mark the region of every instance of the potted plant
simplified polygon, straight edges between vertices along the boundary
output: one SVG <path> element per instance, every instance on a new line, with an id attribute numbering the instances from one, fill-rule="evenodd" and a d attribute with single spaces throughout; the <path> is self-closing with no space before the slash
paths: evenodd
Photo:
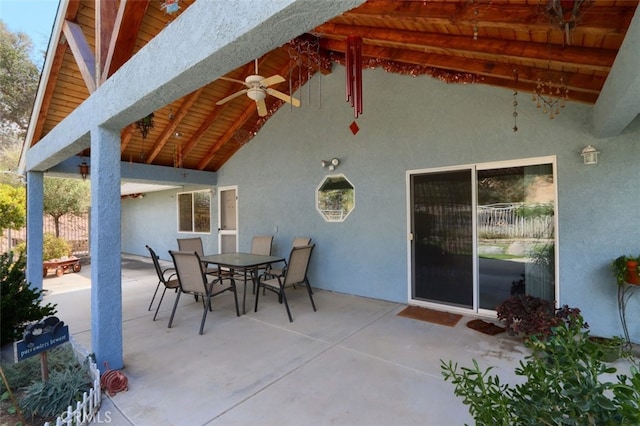
<path id="1" fill-rule="evenodd" d="M 635 257 L 628 255 L 623 255 L 611 261 L 610 267 L 616 279 L 616 283 L 619 285 L 628 284 L 640 285 L 640 270 L 638 267 L 640 260 L 640 256 Z"/>
<path id="2" fill-rule="evenodd" d="M 556 309 L 552 302 L 532 295 L 517 294 L 508 298 L 496 307 L 497 317 L 504 325 L 509 334 L 523 336 L 525 340 L 535 336 L 539 339 L 543 339 L 552 334 L 553 328 L 565 323 L 573 324 L 581 314 L 579 308 L 571 308 L 566 305 Z"/>
<path id="3" fill-rule="evenodd" d="M 594 343 L 599 351 L 598 353 L 601 357 L 600 359 L 605 362 L 613 362 L 622 357 L 623 358 L 631 354 L 629 354 L 626 348 L 627 342 L 622 336 L 614 336 L 610 338 L 597 336 L 589 336 L 589 340 Z"/>

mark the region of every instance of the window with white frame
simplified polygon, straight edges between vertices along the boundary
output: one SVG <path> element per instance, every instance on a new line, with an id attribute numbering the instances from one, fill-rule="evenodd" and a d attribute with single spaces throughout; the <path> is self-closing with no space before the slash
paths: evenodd
<path id="1" fill-rule="evenodd" d="M 191 192 L 178 193 L 177 199 L 178 215 L 178 232 L 205 233 L 211 233 L 211 190 Z"/>

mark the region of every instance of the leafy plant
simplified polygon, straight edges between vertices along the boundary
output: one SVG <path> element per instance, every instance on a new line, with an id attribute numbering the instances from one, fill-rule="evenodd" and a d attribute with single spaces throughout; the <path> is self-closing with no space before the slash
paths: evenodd
<path id="1" fill-rule="evenodd" d="M 39 416 L 45 418 L 54 417 L 60 414 L 73 402 L 81 400 L 83 392 L 88 392 L 91 386 L 91 381 L 86 371 L 81 366 L 77 365 L 60 371 L 54 371 L 50 373 L 49 378 L 46 382 L 41 381 L 35 382 L 28 386 L 24 397 L 20 402 L 21 408 L 26 416 L 31 417 Z"/>
<path id="2" fill-rule="evenodd" d="M 516 209 L 516 216 L 526 218 L 531 217 L 535 217 L 554 216 L 554 203 L 545 203 L 543 204 L 532 204 L 534 205 L 526 204 L 522 205 Z"/>
<path id="3" fill-rule="evenodd" d="M 17 404 L 24 413 L 35 421 L 45 420 L 59 415 L 70 405 L 81 398 L 83 392 L 88 391 L 91 385 L 91 378 L 86 364 L 82 364 L 76 359 L 71 343 L 66 343 L 48 351 L 49 379 L 46 384 L 42 381 L 40 357 L 36 356 L 24 360 L 18 363 L 9 363 L 1 365 L 12 390 L 19 395 Z M 6 392 L 3 386 L 0 392 Z"/>
<path id="4" fill-rule="evenodd" d="M 627 261 L 636 261 L 640 266 L 640 255 L 636 257 L 629 255 L 623 255 L 618 257 L 610 262 L 610 268 L 615 277 L 617 285 L 622 285 L 628 281 L 628 274 Z M 640 267 L 636 272 L 640 278 Z"/>
<path id="5" fill-rule="evenodd" d="M 24 226 L 26 219 L 26 202 L 25 189 L 22 187 L 15 187 L 4 183 L 0 183 L 0 231 L 7 228 L 14 229 L 19 229 Z"/>
<path id="6" fill-rule="evenodd" d="M 79 215 L 88 211 L 90 203 L 90 183 L 88 182 L 76 179 L 50 178 L 45 178 L 44 185 L 43 207 L 44 213 L 49 215 L 54 219 L 55 231 L 55 236 L 60 237 L 60 218 L 66 214 Z"/>
<path id="7" fill-rule="evenodd" d="M 0 254 L 0 331 L 1 339 L 0 346 L 20 339 L 27 325 L 31 322 L 40 320 L 57 312 L 54 304 L 41 305 L 42 290 L 33 288 L 26 282 L 25 269 L 25 258 L 21 255 L 14 261 L 12 252 Z"/>
<path id="8" fill-rule="evenodd" d="M 498 319 L 503 322 L 510 335 L 518 335 L 522 334 L 526 338 L 534 336 L 542 338 L 551 334 L 552 328 L 557 326 L 565 322 L 572 322 L 577 320 L 580 313 L 579 308 L 571 308 L 565 305 L 557 310 L 550 301 L 535 296 L 523 294 L 516 294 L 503 301 L 496 309 Z"/>
<path id="9" fill-rule="evenodd" d="M 62 258 L 71 254 L 71 247 L 69 243 L 62 238 L 57 237 L 51 233 L 45 233 L 43 237 L 43 260 L 49 260 Z M 26 243 L 20 243 L 15 248 L 15 252 L 23 254 L 26 252 Z"/>
<path id="10" fill-rule="evenodd" d="M 30 384 L 35 380 L 42 380 L 40 356 L 34 356 L 15 363 L 10 363 L 2 364 L 6 377 L 12 389 L 17 389 L 24 388 Z M 66 343 L 47 351 L 48 366 L 50 371 L 61 371 L 73 365 L 79 365 L 70 343 Z M 5 392 L 4 383 L 0 382 L 0 392 Z"/>
<path id="11" fill-rule="evenodd" d="M 572 310 L 571 321 L 564 321 L 552 328 L 551 334 L 542 341 L 533 335 L 524 344 L 533 351 L 515 370 L 515 374 L 525 379 L 524 383 L 513 386 L 502 383 L 497 375 L 490 375 L 492 367 L 482 370 L 475 359 L 472 367 L 458 367 L 457 363 L 441 361 L 441 368 L 444 378 L 455 386 L 454 394 L 463 398 L 464 404 L 469 406 L 469 411 L 478 425 L 640 425 L 640 372 L 636 366 L 630 367 L 631 376 L 617 375 L 617 382 L 609 381 L 616 369 L 602 362 L 602 347 L 588 338 L 587 326 L 580 314 Z"/>

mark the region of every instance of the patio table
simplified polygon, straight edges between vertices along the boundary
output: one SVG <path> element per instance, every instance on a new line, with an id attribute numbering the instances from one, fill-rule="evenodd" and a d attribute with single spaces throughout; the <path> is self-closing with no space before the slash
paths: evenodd
<path id="1" fill-rule="evenodd" d="M 246 314 L 246 295 L 247 273 L 250 272 L 251 277 L 254 287 L 257 283 L 257 267 L 261 266 L 285 261 L 285 257 L 277 256 L 263 255 L 247 253 L 236 252 L 232 253 L 226 253 L 211 255 L 206 255 L 201 257 L 201 261 L 206 264 L 215 264 L 222 268 L 227 268 L 233 271 L 239 271 L 243 273 L 244 277 L 243 308 L 243 314 Z"/>

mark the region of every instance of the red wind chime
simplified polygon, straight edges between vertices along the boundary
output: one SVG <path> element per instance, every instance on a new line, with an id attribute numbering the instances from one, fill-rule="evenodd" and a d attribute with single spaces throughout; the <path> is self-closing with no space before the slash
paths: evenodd
<path id="1" fill-rule="evenodd" d="M 346 101 L 350 103 L 351 107 L 354 108 L 354 117 L 357 118 L 362 112 L 362 38 L 358 36 L 348 36 L 345 54 L 346 93 Z M 349 126 L 354 136 L 359 129 L 355 121 Z"/>

